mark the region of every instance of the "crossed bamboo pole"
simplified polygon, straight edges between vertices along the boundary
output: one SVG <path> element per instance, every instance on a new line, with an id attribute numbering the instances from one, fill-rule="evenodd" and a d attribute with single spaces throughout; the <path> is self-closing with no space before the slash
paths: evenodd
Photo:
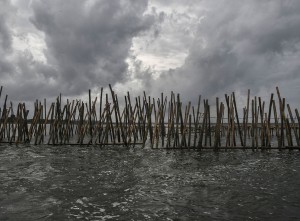
<path id="1" fill-rule="evenodd" d="M 181 101 L 180 94 L 171 93 L 170 99 L 162 93 L 158 99 L 146 95 L 146 93 L 133 99 L 128 91 L 124 98 L 125 105 L 119 105 L 119 99 L 113 88 L 109 85 L 109 93 L 104 93 L 102 88 L 99 96 L 92 100 L 90 89 L 88 102 L 77 100 L 68 101 L 63 105 L 61 93 L 47 110 L 46 99 L 42 102 L 35 100 L 33 117 L 28 119 L 29 111 L 23 102 L 14 107 L 12 102 L 8 103 L 8 94 L 4 97 L 2 110 L 0 107 L 0 143 L 18 144 L 25 143 L 36 145 L 46 144 L 51 145 L 95 145 L 102 146 L 119 145 L 127 147 L 139 145 L 156 149 L 211 149 L 215 150 L 224 149 L 280 149 L 300 149 L 299 139 L 300 135 L 300 117 L 297 108 L 293 112 L 289 104 L 286 104 L 286 99 L 281 97 L 280 90 L 276 87 L 277 99 L 271 94 L 268 104 L 259 97 L 250 98 L 250 90 L 248 90 L 246 102 L 241 114 L 237 105 L 235 93 L 225 94 L 225 102 L 217 97 L 215 104 L 215 113 L 208 100 L 199 96 L 198 102 L 195 106 L 189 101 L 186 105 Z M 3 87 L 0 87 L 0 100 L 3 91 Z"/>

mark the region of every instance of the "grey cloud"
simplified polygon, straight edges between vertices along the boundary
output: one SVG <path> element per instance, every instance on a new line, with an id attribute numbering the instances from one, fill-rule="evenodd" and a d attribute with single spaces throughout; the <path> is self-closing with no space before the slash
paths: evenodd
<path id="1" fill-rule="evenodd" d="M 300 53 L 300 2 L 295 0 L 286 2 L 280 1 L 236 1 L 230 1 L 230 5 L 225 1 L 210 1 L 202 2 L 207 11 L 199 11 L 198 17 L 205 15 L 205 19 L 199 24 L 198 29 L 197 36 L 192 44 L 187 57 L 183 66 L 175 70 L 164 73 L 158 80 L 152 81 L 151 87 L 157 90 L 171 89 L 176 84 L 177 90 L 187 97 L 195 100 L 198 93 L 208 97 L 221 96 L 232 91 L 245 91 L 249 88 L 254 93 L 262 95 L 263 92 L 274 90 L 278 84 L 289 98 L 289 90 L 285 89 L 288 86 L 295 85 L 300 83 L 299 61 Z M 292 80 L 295 84 L 290 84 Z"/>
<path id="2" fill-rule="evenodd" d="M 9 12 L 12 12 L 12 8 L 8 0 L 2 0 L 0 3 L 0 53 L 9 52 L 11 49 L 12 40 L 10 30 L 8 27 L 6 22 L 9 15 Z"/>
<path id="3" fill-rule="evenodd" d="M 8 60 L 8 56 L 11 55 L 12 51 L 12 34 L 8 24 L 10 17 L 14 12 L 14 8 L 13 8 L 8 0 L 2 0 L 4 1 L 0 1 L 0 78 L 3 82 L 4 77 L 9 77 L 11 73 L 13 73 L 15 69 L 14 70 L 14 65 Z"/>
<path id="4" fill-rule="evenodd" d="M 299 93 L 300 76 L 299 72 L 300 42 L 300 2 L 295 0 L 285 1 L 243 1 L 237 0 L 229 1 L 196 1 L 190 0 L 184 4 L 180 1 L 165 1 L 157 4 L 157 8 L 144 15 L 149 3 L 145 0 L 96 1 L 90 0 L 73 0 L 59 1 L 33 0 L 31 5 L 22 3 L 19 7 L 29 11 L 24 14 L 32 14 L 31 19 L 17 19 L 12 23 L 12 15 L 17 11 L 8 0 L 1 0 L 0 5 L 0 70 L 1 82 L 7 89 L 8 94 L 21 100 L 56 96 L 60 92 L 68 96 L 77 96 L 91 88 L 104 87 L 110 84 L 128 85 L 132 79 L 144 83 L 144 90 L 154 95 L 163 92 L 180 92 L 185 99 L 196 100 L 199 94 L 208 97 L 221 96 L 232 91 L 245 91 L 249 88 L 255 93 L 261 95 L 272 90 L 278 85 L 282 90 L 284 96 L 289 97 L 296 103 L 297 97 L 292 94 Z M 138 59 L 133 58 L 133 69 L 131 73 L 125 60 L 131 56 L 132 38 L 141 35 L 140 52 L 147 51 L 161 58 L 169 58 L 179 53 L 182 48 L 188 48 L 180 52 L 188 55 L 183 66 L 165 72 L 156 80 L 157 73 L 149 67 L 145 69 Z M 40 32 L 44 34 L 46 46 L 45 51 L 45 62 L 35 60 L 29 51 L 13 51 L 13 30 L 24 32 Z M 163 11 L 166 7 L 174 7 L 176 10 Z M 178 10 L 182 5 L 185 10 Z M 147 44 L 152 45 L 148 50 Z"/>
<path id="5" fill-rule="evenodd" d="M 14 100 L 34 100 L 35 98 L 52 97 L 61 93 L 67 96 L 74 96 L 83 94 L 90 88 L 104 87 L 109 84 L 121 83 L 127 81 L 128 66 L 126 62 L 132 43 L 132 38 L 141 34 L 152 26 L 154 22 L 153 16 L 144 15 L 148 2 L 144 0 L 137 1 L 131 0 L 108 1 L 104 0 L 94 1 L 68 0 L 64 1 L 56 0 L 52 1 L 40 0 L 33 0 L 30 4 L 18 3 L 14 9 L 11 1 L 5 0 L 0 2 L 0 69 L 1 83 L 5 88 L 5 92 Z M 35 60 L 30 50 L 20 51 L 14 49 L 12 39 L 15 31 L 25 35 L 29 33 L 43 33 L 46 46 L 44 53 L 46 61 Z M 9 16 L 12 12 L 17 13 L 12 22 L 8 20 Z"/>
<path id="6" fill-rule="evenodd" d="M 0 43 L 2 50 L 6 51 L 11 49 L 11 39 L 8 28 L 7 27 L 5 23 L 5 20 L 3 15 L 1 15 L 0 18 Z"/>
<path id="7" fill-rule="evenodd" d="M 61 90 L 67 94 L 78 94 L 90 87 L 101 86 L 105 86 L 110 83 L 123 82 L 126 80 L 127 63 L 125 62 L 131 45 L 132 38 L 142 32 L 146 30 L 152 25 L 153 21 L 151 17 L 142 16 L 147 6 L 147 1 L 94 1 L 90 7 L 81 0 L 75 1 L 37 1 L 33 4 L 34 14 L 32 21 L 37 28 L 45 33 L 47 48 L 46 56 L 48 60 L 48 64 L 57 68 L 57 72 L 61 73 L 58 79 L 61 83 Z"/>

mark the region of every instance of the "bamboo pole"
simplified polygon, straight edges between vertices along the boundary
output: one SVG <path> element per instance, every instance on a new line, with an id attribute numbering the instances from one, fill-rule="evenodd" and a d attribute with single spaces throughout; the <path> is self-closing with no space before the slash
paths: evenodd
<path id="1" fill-rule="evenodd" d="M 52 103 L 49 109 L 46 109 L 46 99 L 44 99 L 44 105 L 37 99 L 34 104 L 34 112 L 32 118 L 27 121 L 28 111 L 23 102 L 17 105 L 14 113 L 13 102 L 8 107 L 6 94 L 0 121 L 0 142 L 6 142 L 18 144 L 22 142 L 30 142 L 34 138 L 33 145 L 44 143 L 44 137 L 48 136 L 48 144 L 56 145 L 73 143 L 69 140 L 75 133 L 78 145 L 89 145 L 93 143 L 101 145 L 113 145 L 134 146 L 140 143 L 145 147 L 147 140 L 152 148 L 176 148 L 180 149 L 191 148 L 205 149 L 210 148 L 214 150 L 244 147 L 242 148 L 247 149 L 247 134 L 251 135 L 252 142 L 251 149 L 274 149 L 271 138 L 275 130 L 278 142 L 278 148 L 285 146 L 285 141 L 290 149 L 294 149 L 295 142 L 299 146 L 300 119 L 297 109 L 295 111 L 298 125 L 295 121 L 289 104 L 287 104 L 288 115 L 285 114 L 285 98 L 281 98 L 278 87 L 276 88 L 279 102 L 281 123 L 279 127 L 277 117 L 276 104 L 271 93 L 268 113 L 264 112 L 265 102 L 255 96 L 251 101 L 252 123 L 248 125 L 250 102 L 250 91 L 248 89 L 247 104 L 243 109 L 242 123 L 239 122 L 238 109 L 234 92 L 229 96 L 225 95 L 228 119 L 224 118 L 225 105 L 216 97 L 216 119 L 211 114 L 211 107 L 208 100 L 204 100 L 203 115 L 200 111 L 201 96 L 199 96 L 197 108 L 191 105 L 191 101 L 184 105 L 178 93 L 176 98 L 172 91 L 169 99 L 162 92 L 159 98 L 147 97 L 145 91 L 142 103 L 139 96 L 132 100 L 129 91 L 125 97 L 125 106 L 119 106 L 118 97 L 110 86 L 111 97 L 105 94 L 104 108 L 102 108 L 103 87 L 100 96 L 99 120 L 96 111 L 97 96 L 92 103 L 91 90 L 89 90 L 89 99 L 87 103 L 79 100 L 63 103 L 61 94 L 56 98 L 56 102 Z M 224 133 L 226 143 L 224 148 L 221 138 Z M 275 124 L 271 123 L 273 110 Z M 49 125 L 49 133 L 46 132 Z M 85 139 L 86 135 L 91 139 Z M 237 138 L 240 142 L 236 143 Z"/>
<path id="2" fill-rule="evenodd" d="M 287 106 L 290 117 L 292 123 L 292 127 L 294 134 L 296 140 L 297 146 L 300 146 L 299 137 L 296 130 L 296 126 L 293 116 L 292 112 L 288 103 Z"/>
<path id="3" fill-rule="evenodd" d="M 235 97 L 235 93 L 233 91 L 232 96 L 233 94 L 233 100 L 235 112 L 237 124 L 238 126 L 238 131 L 240 139 L 241 146 L 244 146 L 242 137 L 242 133 L 239 121 L 238 113 L 237 108 Z"/>
<path id="4" fill-rule="evenodd" d="M 200 111 L 201 99 L 201 95 L 199 95 L 198 100 L 197 108 L 196 119 L 194 129 L 195 133 L 194 131 L 194 142 L 193 146 L 197 147 L 196 146 L 196 145 L 198 130 L 199 119 L 200 115 L 199 117 Z"/>
<path id="5" fill-rule="evenodd" d="M 250 89 L 248 89 L 247 99 L 246 114 L 245 116 L 246 120 L 245 118 L 244 133 L 244 145 L 242 146 L 246 147 L 247 145 L 247 138 L 248 122 L 249 109 L 250 95 Z"/>

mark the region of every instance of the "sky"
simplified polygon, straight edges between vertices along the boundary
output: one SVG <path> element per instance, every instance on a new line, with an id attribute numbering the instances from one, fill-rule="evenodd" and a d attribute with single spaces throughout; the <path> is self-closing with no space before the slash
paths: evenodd
<path id="1" fill-rule="evenodd" d="M 236 92 L 239 101 L 245 101 L 247 90 L 251 89 L 251 95 L 262 96 L 265 100 L 269 99 L 270 93 L 276 93 L 275 89 L 278 85 L 283 96 L 287 98 L 287 102 L 299 108 L 300 102 L 300 0 L 229 0 L 173 0 L 48 0 L 0 0 L 0 83 L 11 100 L 28 102 L 43 98 L 54 99 L 60 92 L 64 97 L 75 98 L 86 97 L 89 88 L 95 95 L 99 94 L 101 87 L 107 88 L 110 83 L 118 94 L 123 95 L 128 91 L 134 96 L 142 95 L 143 91 L 150 95 L 159 96 L 161 92 L 169 95 L 171 91 L 178 93 L 186 100 L 196 101 L 199 95 L 214 100 L 216 96 L 223 98 L 225 93 Z"/>

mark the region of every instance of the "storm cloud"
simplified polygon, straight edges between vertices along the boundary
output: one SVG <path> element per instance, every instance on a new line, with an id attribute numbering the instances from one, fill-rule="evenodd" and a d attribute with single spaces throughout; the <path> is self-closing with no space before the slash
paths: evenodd
<path id="1" fill-rule="evenodd" d="M 12 47 L 11 49 L 12 44 L 12 40 L 10 30 L 8 26 L 9 14 L 12 10 L 12 8 L 8 1 L 0 1 L 0 57 L 1 55 L 0 64 L 0 69 L 1 77 L 5 77 L 11 73 L 13 69 L 12 68 L 9 61 L 7 59 L 7 55 L 11 53 Z"/>
<path id="2" fill-rule="evenodd" d="M 126 81 L 128 64 L 126 62 L 133 38 L 149 28 L 153 24 L 153 19 L 150 15 L 145 17 L 143 14 L 147 7 L 147 0 L 135 1 L 89 1 L 74 0 L 61 1 L 57 0 L 51 1 L 38 0 L 32 2 L 28 7 L 32 13 L 28 16 L 28 20 L 32 25 L 32 30 L 41 33 L 44 39 L 45 45 L 43 52 L 46 61 L 37 61 L 28 50 L 18 54 L 12 62 L 11 60 L 11 66 L 16 66 L 15 70 L 11 70 L 3 65 L 1 69 L 2 80 L 4 73 L 10 72 L 10 76 L 4 77 L 4 81 L 12 90 L 9 89 L 15 96 L 24 94 L 32 99 L 37 94 L 45 96 L 52 96 L 56 95 L 60 92 L 67 96 L 79 95 L 91 88 L 95 88 Z M 1 35 L 3 50 L 10 46 L 10 36 L 6 27 L 5 20 L 1 22 Z M 9 80 L 13 76 L 15 83 Z"/>
<path id="3" fill-rule="evenodd" d="M 253 1 L 195 0 L 182 1 L 132 0 L 107 1 L 103 0 L 55 0 L 51 1 L 41 0 L 26 1 L 20 0 L 0 0 L 0 71 L 1 83 L 13 100 L 33 100 L 37 98 L 56 96 L 60 93 L 73 97 L 84 95 L 91 88 L 95 94 L 102 87 L 112 84 L 117 92 L 131 91 L 135 96 L 145 90 L 148 94 L 157 95 L 161 92 L 168 93 L 172 91 L 180 93 L 186 99 L 196 101 L 199 94 L 211 98 L 235 91 L 244 96 L 249 88 L 253 95 L 266 96 L 278 86 L 290 103 L 299 104 L 300 78 L 300 2 L 296 0 Z"/>
<path id="4" fill-rule="evenodd" d="M 192 43 L 184 65 L 174 70 L 167 71 L 156 80 L 152 82 L 152 87 L 156 87 L 162 90 L 171 89 L 175 84 L 177 90 L 187 97 L 195 99 L 198 94 L 202 94 L 208 97 L 221 96 L 232 91 L 246 92 L 248 88 L 252 90 L 254 94 L 264 96 L 267 92 L 274 91 L 276 86 L 279 86 L 285 95 L 292 98 L 294 103 L 298 99 L 300 79 L 300 1 L 229 1 L 207 1 L 202 3 L 203 8 L 196 12 L 199 17 L 203 16 L 203 18 L 197 27 L 197 34 Z"/>

